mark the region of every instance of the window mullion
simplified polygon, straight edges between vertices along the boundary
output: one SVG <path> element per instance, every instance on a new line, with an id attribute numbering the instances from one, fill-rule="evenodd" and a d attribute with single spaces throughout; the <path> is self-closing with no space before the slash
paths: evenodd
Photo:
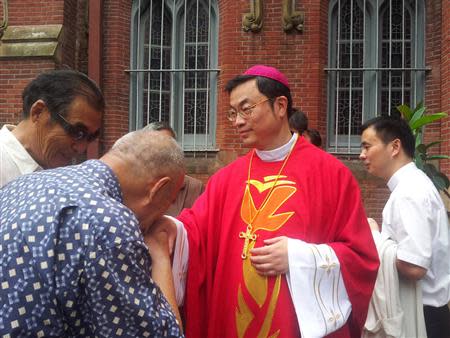
<path id="1" fill-rule="evenodd" d="M 150 0 L 150 8 L 149 6 L 150 13 L 149 20 L 149 25 L 148 32 L 149 30 L 148 47 L 148 69 L 152 69 L 151 55 L 152 51 L 152 34 L 153 12 L 153 0 Z M 146 124 L 150 124 L 150 111 L 151 81 L 151 72 L 148 72 L 147 75 L 147 119 Z"/>
<path id="2" fill-rule="evenodd" d="M 351 148 L 351 135 L 352 115 L 352 104 L 353 96 L 352 98 L 353 91 L 353 87 L 352 89 L 353 84 L 352 80 L 353 70 L 352 72 L 353 64 L 353 30 L 354 26 L 353 25 L 353 20 L 354 2 L 355 1 L 351 0 L 350 5 L 350 44 L 349 42 L 350 50 L 350 58 L 349 63 L 350 67 L 349 78 L 349 93 L 348 122 L 348 131 L 347 144 L 348 142 L 347 148 L 348 152 L 350 152 Z"/>
<path id="3" fill-rule="evenodd" d="M 337 153 L 338 149 L 338 138 L 339 128 L 338 124 L 339 120 L 339 104 L 340 82 L 340 73 L 341 72 L 337 71 L 336 78 L 336 91 L 335 114 L 335 150 Z M 339 70 L 340 67 L 340 48 L 341 40 L 340 42 L 341 18 L 341 0 L 338 0 L 338 6 L 337 29 L 337 65 L 336 65 Z"/>

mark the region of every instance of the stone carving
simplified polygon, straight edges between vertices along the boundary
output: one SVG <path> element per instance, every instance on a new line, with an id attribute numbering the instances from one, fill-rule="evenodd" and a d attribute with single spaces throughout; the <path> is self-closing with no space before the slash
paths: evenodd
<path id="1" fill-rule="evenodd" d="M 3 18 L 0 22 L 0 40 L 3 35 L 8 25 L 8 0 L 1 0 L 3 7 Z"/>
<path id="2" fill-rule="evenodd" d="M 250 5 L 251 11 L 243 15 L 242 26 L 244 31 L 250 31 L 255 33 L 261 30 L 263 24 L 262 20 L 263 12 L 263 0 L 250 0 Z"/>
<path id="3" fill-rule="evenodd" d="M 283 16 L 282 21 L 283 21 L 282 25 L 285 32 L 290 32 L 296 30 L 299 32 L 303 32 L 304 23 L 304 19 L 305 15 L 303 11 L 295 11 L 295 0 L 283 0 L 282 7 L 282 14 Z"/>

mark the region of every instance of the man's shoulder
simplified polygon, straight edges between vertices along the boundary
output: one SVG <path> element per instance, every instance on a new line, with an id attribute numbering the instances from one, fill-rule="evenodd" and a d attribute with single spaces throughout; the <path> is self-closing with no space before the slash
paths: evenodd
<path id="1" fill-rule="evenodd" d="M 419 195 L 425 196 L 428 194 L 434 194 L 437 190 L 434 185 L 430 178 L 424 172 L 418 168 L 414 166 L 408 169 L 410 170 L 403 172 L 399 179 L 398 187 L 393 191 L 398 195 L 402 195 L 406 197 L 412 194 L 416 197 Z"/>

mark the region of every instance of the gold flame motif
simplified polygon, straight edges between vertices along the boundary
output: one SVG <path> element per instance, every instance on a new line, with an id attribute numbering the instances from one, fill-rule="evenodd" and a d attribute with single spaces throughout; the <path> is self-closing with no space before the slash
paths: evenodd
<path id="1" fill-rule="evenodd" d="M 236 310 L 236 319 L 237 333 L 239 338 L 246 336 L 248 328 L 256 315 L 251 310 L 244 298 L 242 288 L 245 288 L 252 299 L 262 311 L 264 305 L 268 302 L 263 324 L 262 324 L 257 337 L 266 338 L 276 338 L 280 333 L 280 328 L 272 333 L 270 332 L 281 286 L 281 274 L 276 277 L 273 289 L 269 294 L 268 285 L 268 278 L 257 273 L 248 258 L 248 252 L 255 246 L 257 238 L 256 233 L 258 230 L 275 231 L 282 227 L 295 212 L 287 212 L 276 214 L 277 210 L 296 192 L 295 182 L 284 180 L 277 181 L 279 178 L 284 176 L 266 176 L 263 183 L 253 179 L 248 181 L 241 206 L 241 217 L 247 225 L 247 232 L 240 232 L 240 238 L 245 239 L 244 247 L 242 255 L 243 261 L 243 275 L 244 285 L 239 285 L 238 294 L 238 306 Z M 250 190 L 250 185 L 254 186 L 260 193 L 270 189 L 269 194 L 259 209 L 256 208 Z"/>

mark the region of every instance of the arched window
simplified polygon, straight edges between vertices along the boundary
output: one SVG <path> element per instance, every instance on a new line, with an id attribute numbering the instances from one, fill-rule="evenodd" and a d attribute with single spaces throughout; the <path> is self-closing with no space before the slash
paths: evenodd
<path id="1" fill-rule="evenodd" d="M 330 0 L 329 23 L 329 58 L 327 70 L 328 74 L 328 150 L 338 153 L 359 153 L 359 128 L 364 121 L 379 115 L 399 114 L 396 107 L 403 103 L 414 107 L 419 102 L 423 100 L 425 71 L 424 54 L 424 0 Z"/>
<path id="2" fill-rule="evenodd" d="M 138 129 L 153 121 L 168 121 L 177 133 L 179 141 L 185 150 L 206 150 L 214 148 L 215 130 L 212 128 L 215 124 L 217 93 L 217 66 L 218 16 L 216 0 L 135 0 L 133 4 L 132 17 L 132 33 L 130 113 L 130 130 Z"/>

